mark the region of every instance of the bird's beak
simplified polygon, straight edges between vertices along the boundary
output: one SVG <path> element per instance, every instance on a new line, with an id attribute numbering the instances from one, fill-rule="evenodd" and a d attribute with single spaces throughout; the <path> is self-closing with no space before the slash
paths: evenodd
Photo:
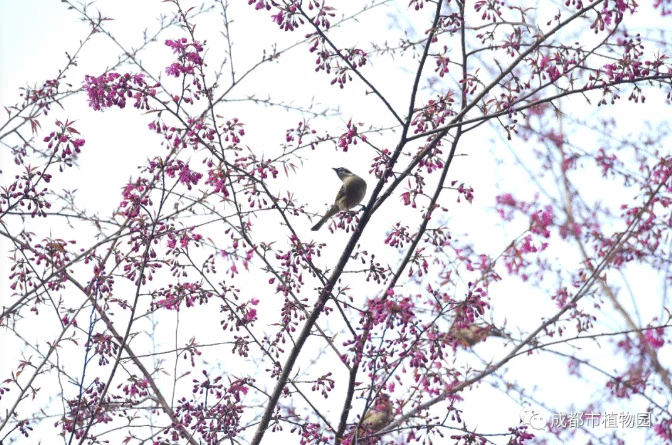
<path id="1" fill-rule="evenodd" d="M 336 168 L 331 168 L 336 172 L 338 172 L 338 169 Z"/>

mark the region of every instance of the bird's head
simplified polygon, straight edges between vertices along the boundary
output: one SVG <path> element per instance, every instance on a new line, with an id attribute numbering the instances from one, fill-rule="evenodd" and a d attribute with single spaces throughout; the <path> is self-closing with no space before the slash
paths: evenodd
<path id="1" fill-rule="evenodd" d="M 351 171 L 343 167 L 339 167 L 337 168 L 333 168 L 333 169 L 341 180 L 344 180 L 347 176 L 352 175 Z"/>

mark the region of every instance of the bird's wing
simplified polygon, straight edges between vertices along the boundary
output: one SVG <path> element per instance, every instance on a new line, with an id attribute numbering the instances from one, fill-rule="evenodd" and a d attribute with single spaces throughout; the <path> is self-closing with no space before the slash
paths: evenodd
<path id="1" fill-rule="evenodd" d="M 337 202 L 344 197 L 345 197 L 346 193 L 346 188 L 345 184 L 343 184 L 338 193 L 335 199 L 335 203 L 339 203 Z"/>

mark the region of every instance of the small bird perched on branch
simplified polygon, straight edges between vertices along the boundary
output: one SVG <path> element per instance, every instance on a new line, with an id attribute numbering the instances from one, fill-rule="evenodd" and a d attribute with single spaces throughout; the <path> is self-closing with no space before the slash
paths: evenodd
<path id="1" fill-rule="evenodd" d="M 454 338 L 460 344 L 464 347 L 471 347 L 488 337 L 494 336 L 495 337 L 503 337 L 503 333 L 493 326 L 485 325 L 485 326 L 474 323 L 461 327 L 455 322 L 451 327 L 448 333 L 449 336 Z"/>
<path id="2" fill-rule="evenodd" d="M 333 216 L 340 211 L 350 210 L 362 201 L 366 193 L 367 184 L 364 180 L 347 169 L 342 167 L 334 169 L 339 178 L 342 180 L 343 184 L 337 195 L 334 203 L 327 213 L 310 229 L 316 231 Z"/>
<path id="3" fill-rule="evenodd" d="M 376 432 L 380 431 L 392 422 L 393 418 L 393 407 L 388 395 L 381 393 L 376 400 L 376 404 L 368 409 L 362 418 L 358 432 L 358 437 L 362 438 Z"/>

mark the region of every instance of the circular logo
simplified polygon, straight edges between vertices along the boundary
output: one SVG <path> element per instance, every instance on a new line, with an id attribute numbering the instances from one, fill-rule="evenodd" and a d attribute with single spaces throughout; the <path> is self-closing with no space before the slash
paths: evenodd
<path id="1" fill-rule="evenodd" d="M 525 409 L 520 412 L 520 418 L 521 422 L 525 425 L 529 425 L 532 429 L 540 430 L 544 429 L 546 425 L 546 421 L 537 410 L 533 409 Z"/>

